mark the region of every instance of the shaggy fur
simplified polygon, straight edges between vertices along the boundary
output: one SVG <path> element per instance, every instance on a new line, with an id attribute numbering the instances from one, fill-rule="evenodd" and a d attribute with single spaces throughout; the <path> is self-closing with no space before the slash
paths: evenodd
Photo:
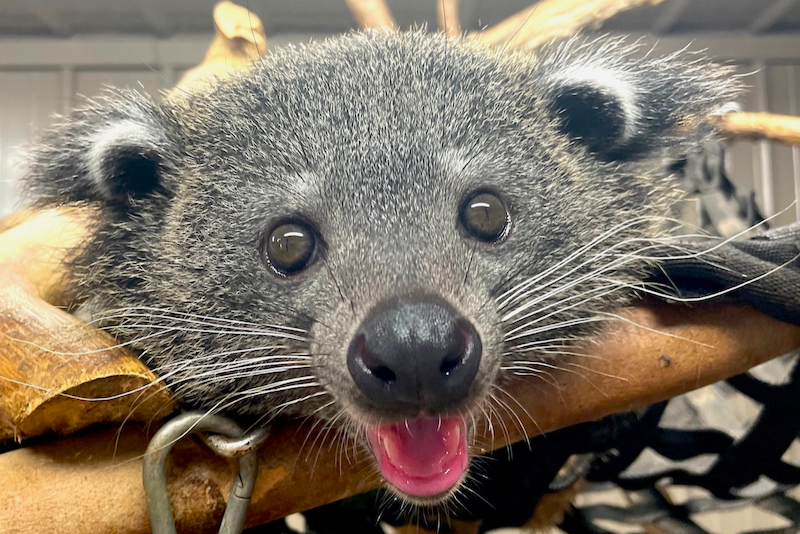
<path id="1" fill-rule="evenodd" d="M 663 163 L 714 135 L 707 117 L 734 98 L 738 89 L 726 69 L 677 56 L 642 60 L 618 41 L 574 39 L 545 47 L 530 55 L 496 52 L 463 41 L 416 32 L 356 34 L 271 55 L 253 68 L 202 93 L 161 101 L 133 92 L 115 91 L 78 109 L 37 144 L 28 163 L 28 184 L 38 202 L 48 204 L 86 202 L 98 205 L 104 214 L 89 248 L 71 264 L 79 303 L 121 340 L 132 345 L 188 405 L 253 418 L 270 417 L 280 410 L 346 424 L 390 419 L 368 406 L 346 370 L 345 354 L 354 332 L 372 306 L 396 294 L 433 293 L 445 299 L 476 326 L 483 344 L 482 366 L 470 396 L 453 409 L 481 415 L 493 389 L 517 371 L 546 379 L 559 370 L 541 368 L 566 341 L 601 327 L 603 313 L 629 302 L 646 263 L 629 255 L 644 246 L 637 238 L 662 238 L 677 195 Z M 303 219 L 321 236 L 316 263 L 292 278 L 277 276 L 264 265 L 259 240 L 282 218 Z M 471 241 L 458 226 L 458 210 L 467 195 L 478 189 L 490 189 L 506 202 L 514 225 L 509 236 L 497 245 Z"/>

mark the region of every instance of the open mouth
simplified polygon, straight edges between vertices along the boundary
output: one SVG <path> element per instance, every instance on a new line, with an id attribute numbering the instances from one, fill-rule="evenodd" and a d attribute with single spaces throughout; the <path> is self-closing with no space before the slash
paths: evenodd
<path id="1" fill-rule="evenodd" d="M 467 427 L 463 417 L 451 417 L 449 418 L 421 418 L 403 423 L 372 426 L 368 428 L 367 435 L 380 471 L 385 480 L 399 491 L 411 497 L 430 498 L 444 494 L 456 486 L 463 477 L 468 466 Z"/>

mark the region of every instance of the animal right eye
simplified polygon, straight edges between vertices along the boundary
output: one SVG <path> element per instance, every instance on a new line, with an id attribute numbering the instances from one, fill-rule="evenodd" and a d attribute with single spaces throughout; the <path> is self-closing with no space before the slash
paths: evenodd
<path id="1" fill-rule="evenodd" d="M 272 229 L 262 240 L 262 254 L 266 263 L 277 273 L 284 276 L 295 275 L 311 265 L 316 258 L 317 246 L 317 240 L 315 232 L 306 223 L 293 221 L 279 224 Z"/>
<path id="2" fill-rule="evenodd" d="M 508 234 L 511 223 L 511 218 L 503 201 L 496 195 L 488 191 L 476 191 L 462 204 L 459 215 L 459 219 L 463 228 L 472 239 L 490 243 L 496 243 L 503 240 Z"/>

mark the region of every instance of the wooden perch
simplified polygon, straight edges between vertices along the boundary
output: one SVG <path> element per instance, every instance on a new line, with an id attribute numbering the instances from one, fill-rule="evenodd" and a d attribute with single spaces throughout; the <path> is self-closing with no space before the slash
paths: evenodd
<path id="1" fill-rule="evenodd" d="M 506 399 L 507 404 L 525 406 L 518 411 L 524 429 L 512 418 L 504 422 L 510 433 L 489 438 L 484 429 L 479 452 L 534 434 L 655 402 L 739 373 L 763 361 L 800 347 L 800 328 L 775 321 L 744 306 L 723 305 L 691 307 L 656 305 L 624 312 L 631 322 L 621 322 L 605 336 L 576 350 L 599 357 L 587 361 L 583 377 L 567 373 L 556 375 L 560 391 L 530 379 L 517 379 L 504 387 L 515 400 Z M 14 532 L 148 532 L 141 483 L 141 456 L 149 437 L 139 426 L 127 425 L 115 450 L 116 428 L 28 447 L 0 455 L 0 501 L 11 504 L 0 511 L 0 523 Z M 337 447 L 314 447 L 314 437 L 306 442 L 307 428 L 289 422 L 275 430 L 261 451 L 262 466 L 249 520 L 251 526 L 376 487 L 378 480 L 365 461 L 351 467 L 337 457 Z M 16 357 L 17 371 L 28 373 L 20 381 L 42 380 L 50 397 L 41 403 L 41 390 L 28 391 L 35 404 L 46 405 L 47 400 L 68 403 L 27 425 L 17 418 L 13 432 L 31 434 L 52 429 L 67 431 L 102 421 L 118 423 L 130 408 L 128 403 L 102 413 L 102 402 L 83 407 L 80 402 L 58 396 L 59 392 L 71 393 L 70 384 L 89 383 L 92 395 L 109 396 L 135 389 L 152 378 L 135 357 L 122 351 L 89 352 L 77 360 L 65 359 L 59 352 L 35 350 L 35 358 Z M 181 531 L 203 532 L 215 529 L 228 492 L 231 474 L 230 465 L 209 454 L 204 447 L 189 439 L 175 450 L 170 463 L 171 489 Z M 1 258 L 23 258 L 22 249 L 45 256 L 28 258 L 24 265 L 46 265 L 58 272 L 58 256 L 70 252 L 51 231 L 54 220 L 66 227 L 70 216 L 75 240 L 91 231 L 91 217 L 70 207 L 46 212 L 30 212 L 23 222 L 18 219 L 10 230 L 27 236 L 23 243 L 0 235 Z M 65 352 L 97 347 L 96 331 L 70 327 L 69 332 L 90 336 L 84 341 L 65 336 L 46 319 L 54 312 L 58 321 L 67 320 L 41 301 L 31 301 L 0 291 L 0 317 L 14 318 L 34 333 L 16 332 L 13 337 L 29 336 L 42 346 Z M 5 287 L 23 287 L 28 294 L 58 294 L 58 276 L 37 275 L 29 279 L 4 274 Z M 138 420 L 149 420 L 168 400 L 163 398 L 136 412 Z M 59 348 L 70 338 L 77 350 Z M 37 510 L 58 510 L 58 514 L 37 514 Z"/>
<path id="2" fill-rule="evenodd" d="M 392 30 L 397 30 L 397 25 L 385 0 L 345 0 L 351 12 L 359 25 L 361 29 L 370 30 L 368 29 L 377 30 L 381 29 Z"/>
<path id="3" fill-rule="evenodd" d="M 768 113 L 756 113 L 738 112 L 720 116 L 718 120 L 719 127 L 723 134 L 731 138 L 740 138 L 754 140 L 766 139 L 792 145 L 800 145 L 800 117 L 780 115 Z"/>
<path id="4" fill-rule="evenodd" d="M 175 95 L 177 91 L 195 90 L 201 87 L 211 79 L 225 77 L 236 71 L 251 65 L 261 56 L 267 53 L 267 43 L 263 25 L 259 17 L 245 8 L 224 0 L 215 6 L 213 16 L 216 34 L 201 64 L 186 72 L 169 94 Z"/>
<path id="5" fill-rule="evenodd" d="M 146 421 L 163 417 L 173 411 L 174 405 L 166 388 L 156 381 L 156 377 L 143 363 L 122 348 L 110 348 L 116 344 L 111 337 L 96 329 L 88 328 L 70 315 L 34 297 L 21 285 L 5 283 L 15 278 L 8 273 L 2 273 L 3 284 L 0 288 L 0 412 L 0 442 L 13 438 L 19 440 L 52 432 L 66 435 L 98 422 Z"/>
<path id="6" fill-rule="evenodd" d="M 78 248 L 91 230 L 93 213 L 90 209 L 64 208 L 37 212 L 28 211 L 2 224 L 7 230 L 0 234 L 0 369 L 0 442 L 53 432 L 67 434 L 98 422 L 147 421 L 157 415 L 164 416 L 174 409 L 170 396 L 162 385 L 153 383 L 157 377 L 127 350 L 113 348 L 115 341 L 102 331 L 87 327 L 75 318 L 45 301 L 58 302 L 65 300 L 66 289 L 61 272 L 63 259 Z M 152 385 L 140 394 L 126 395 L 106 401 L 83 400 L 113 397 L 126 391 L 132 391 Z"/>
<path id="7" fill-rule="evenodd" d="M 665 0 L 544 0 L 528 8 L 483 31 L 472 34 L 479 41 L 490 46 L 506 47 L 511 49 L 532 50 L 555 38 L 571 36 L 581 31 L 597 30 L 604 22 L 622 12 L 648 5 L 658 5 Z"/>
<path id="8" fill-rule="evenodd" d="M 542 432 L 655 402 L 739 373 L 759 363 L 800 347 L 800 328 L 775 321 L 745 306 L 727 305 L 689 307 L 661 305 L 623 311 L 630 322 L 621 322 L 604 337 L 577 349 L 598 357 L 587 360 L 585 375 L 557 374 L 560 392 L 533 379 L 520 379 L 504 387 L 515 400 L 504 399 L 519 411 L 520 423 L 509 416 L 505 422 L 509 435 L 498 432 L 493 438 L 482 428 L 481 451 Z M 149 532 L 141 481 L 141 458 L 149 436 L 133 425 L 124 429 L 115 454 L 116 428 L 21 449 L 0 455 L 0 502 L 10 503 L 0 510 L 0 525 L 17 534 L 52 531 L 85 534 L 98 532 L 135 534 Z M 343 460 L 336 446 L 314 444 L 314 438 L 306 440 L 311 424 L 304 426 L 288 423 L 274 430 L 260 451 L 260 472 L 247 523 L 252 526 L 349 496 L 377 486 L 378 478 L 363 457 L 352 465 Z M 192 440 L 183 440 L 170 457 L 169 477 L 172 498 L 181 532 L 216 532 L 232 476 L 229 464 L 211 455 L 204 446 Z M 44 514 L 40 510 L 59 511 Z"/>

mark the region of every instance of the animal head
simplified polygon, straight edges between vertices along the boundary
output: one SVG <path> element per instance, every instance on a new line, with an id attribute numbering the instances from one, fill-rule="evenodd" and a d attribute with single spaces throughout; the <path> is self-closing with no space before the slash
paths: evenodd
<path id="1" fill-rule="evenodd" d="M 89 202 L 102 212 L 93 240 L 72 266 L 80 301 L 141 355 L 187 405 L 258 420 L 282 413 L 315 416 L 369 447 L 383 477 L 398 493 L 415 502 L 438 502 L 456 491 L 467 472 L 475 422 L 488 412 L 499 388 L 515 373 L 546 382 L 569 358 L 569 341 L 600 328 L 609 311 L 630 301 L 644 263 L 637 253 L 662 236 L 676 196 L 663 162 L 714 135 L 708 116 L 734 98 L 737 89 L 725 69 L 678 58 L 641 59 L 617 41 L 575 39 L 541 48 L 534 55 L 502 54 L 466 42 L 417 32 L 360 34 L 277 53 L 242 74 L 203 91 L 159 102 L 134 92 L 113 92 L 78 109 L 36 146 L 29 165 L 30 188 L 41 202 Z"/>

